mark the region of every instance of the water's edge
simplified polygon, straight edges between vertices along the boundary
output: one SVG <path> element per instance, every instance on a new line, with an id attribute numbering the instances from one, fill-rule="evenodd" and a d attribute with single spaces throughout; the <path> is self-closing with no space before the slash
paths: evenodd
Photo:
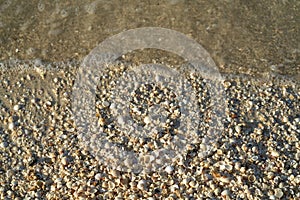
<path id="1" fill-rule="evenodd" d="M 4 72 L 8 70 L 16 71 L 31 70 L 44 70 L 48 71 L 55 70 L 62 70 L 74 68 L 78 68 L 81 65 L 82 61 L 78 60 L 69 60 L 58 62 L 51 62 L 43 61 L 39 59 L 29 60 L 21 60 L 16 59 L 12 60 L 8 60 L 0 61 L 0 72 Z M 242 73 L 236 74 L 238 73 L 220 73 L 222 77 L 228 80 L 233 79 L 240 79 L 244 81 L 249 81 L 254 84 L 256 83 L 259 84 L 269 83 L 273 83 L 277 85 L 291 85 L 298 86 L 300 78 L 298 74 L 292 75 L 282 75 L 274 72 L 271 72 L 258 75 L 253 75 Z"/>

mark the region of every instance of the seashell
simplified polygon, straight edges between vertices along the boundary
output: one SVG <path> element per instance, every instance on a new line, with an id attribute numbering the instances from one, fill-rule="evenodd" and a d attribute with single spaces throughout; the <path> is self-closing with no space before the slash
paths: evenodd
<path id="1" fill-rule="evenodd" d="M 8 125 L 8 129 L 10 130 L 14 130 L 15 128 L 15 124 L 12 122 L 11 121 Z"/>
<path id="2" fill-rule="evenodd" d="M 224 183 L 229 183 L 230 181 L 231 180 L 227 177 L 223 176 L 222 176 L 217 179 Z"/>
<path id="3" fill-rule="evenodd" d="M 120 176 L 120 172 L 117 170 L 111 170 L 110 173 L 112 176 L 116 177 Z"/>
<path id="4" fill-rule="evenodd" d="M 191 188 L 196 188 L 198 185 L 199 184 L 195 181 L 193 180 L 189 182 L 189 186 L 193 187 Z"/>
<path id="5" fill-rule="evenodd" d="M 277 151 L 273 150 L 270 152 L 270 153 L 272 157 L 279 157 L 280 155 Z"/>
<path id="6" fill-rule="evenodd" d="M 95 176 L 96 181 L 97 180 L 101 180 L 102 176 L 100 173 L 97 173 Z"/>
<path id="7" fill-rule="evenodd" d="M 171 174 L 174 170 L 175 169 L 171 166 L 167 166 L 165 169 L 165 171 L 169 174 Z"/>
<path id="8" fill-rule="evenodd" d="M 69 161 L 67 157 L 63 157 L 61 161 L 62 164 L 64 165 L 68 165 Z"/>
<path id="9" fill-rule="evenodd" d="M 181 182 L 181 184 L 186 185 L 188 185 L 190 180 L 189 178 L 184 178 Z"/>
<path id="10" fill-rule="evenodd" d="M 253 183 L 254 182 L 256 181 L 256 177 L 253 175 L 249 175 L 248 178 L 249 181 Z"/>
<path id="11" fill-rule="evenodd" d="M 279 188 L 278 188 L 274 190 L 274 196 L 279 199 L 283 197 L 284 194 L 283 193 L 281 189 Z"/>
<path id="12" fill-rule="evenodd" d="M 229 190 L 224 190 L 223 192 L 222 190 L 221 196 L 225 196 L 225 197 L 230 195 Z"/>
<path id="13" fill-rule="evenodd" d="M 170 188 L 171 192 L 174 192 L 179 189 L 179 187 L 176 183 L 175 185 L 171 185 Z"/>
<path id="14" fill-rule="evenodd" d="M 150 124 L 151 122 L 151 121 L 150 117 L 146 116 L 144 119 L 144 123 L 146 124 Z"/>
<path id="15" fill-rule="evenodd" d="M 241 131 L 241 126 L 240 125 L 236 125 L 235 127 L 235 131 L 238 133 L 242 132 Z"/>
<path id="16" fill-rule="evenodd" d="M 137 188 L 141 190 L 144 190 L 146 186 L 146 183 L 148 183 L 144 180 L 140 180 L 137 185 Z"/>

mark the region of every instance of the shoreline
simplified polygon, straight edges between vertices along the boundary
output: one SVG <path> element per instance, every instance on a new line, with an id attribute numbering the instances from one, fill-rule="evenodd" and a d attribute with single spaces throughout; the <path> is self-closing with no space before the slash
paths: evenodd
<path id="1" fill-rule="evenodd" d="M 72 59 L 59 62 L 42 61 L 41 59 L 27 60 L 12 59 L 10 60 L 0 61 L 0 70 L 4 71 L 8 69 L 13 70 L 30 70 L 40 68 L 44 70 L 62 70 L 67 69 L 78 68 L 81 64 L 83 60 L 76 60 Z M 261 83 L 262 82 L 268 82 L 268 80 L 274 81 L 277 84 L 291 84 L 298 85 L 300 80 L 300 75 L 298 74 L 293 75 L 276 73 L 276 72 L 271 70 L 262 74 L 252 74 L 233 72 L 220 72 L 221 76 L 226 79 L 239 78 L 246 80 L 255 81 L 252 79 L 257 79 L 257 82 Z"/>

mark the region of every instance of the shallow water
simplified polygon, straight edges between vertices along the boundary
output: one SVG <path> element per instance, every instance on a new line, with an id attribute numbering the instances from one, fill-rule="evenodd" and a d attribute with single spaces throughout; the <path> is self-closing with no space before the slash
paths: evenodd
<path id="1" fill-rule="evenodd" d="M 288 1 L 227 1 L 192 1 L 178 0 L 156 1 L 143 1 L 138 3 L 134 1 L 106 1 L 100 0 L 80 2 L 74 0 L 64 1 L 51 1 L 37 0 L 20 2 L 16 0 L 0 0 L 0 60 L 17 59 L 25 60 L 40 59 L 52 62 L 74 59 L 79 62 L 99 43 L 108 37 L 129 29 L 141 27 L 163 27 L 178 31 L 196 40 L 207 50 L 214 60 L 222 73 L 245 74 L 263 77 L 272 74 L 282 75 L 287 77 L 291 76 L 298 80 L 300 69 L 299 57 L 300 47 L 299 22 L 300 2 L 296 0 Z M 137 51 L 137 58 L 143 60 L 162 56 L 154 52 L 139 54 Z"/>

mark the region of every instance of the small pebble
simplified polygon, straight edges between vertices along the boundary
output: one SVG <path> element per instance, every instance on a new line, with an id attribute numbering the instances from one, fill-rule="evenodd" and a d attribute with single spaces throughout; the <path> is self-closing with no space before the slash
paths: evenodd
<path id="1" fill-rule="evenodd" d="M 97 180 L 101 180 L 102 176 L 100 173 L 97 173 L 95 176 L 96 181 Z"/>
<path id="2" fill-rule="evenodd" d="M 271 151 L 271 156 L 275 157 L 279 157 L 280 154 L 276 151 L 274 150 Z"/>
<path id="3" fill-rule="evenodd" d="M 63 165 L 68 165 L 69 161 L 68 163 L 68 158 L 67 157 L 63 157 L 61 161 Z"/>
<path id="4" fill-rule="evenodd" d="M 224 84 L 225 88 L 229 88 L 231 85 L 232 84 L 228 81 L 225 81 Z"/>
<path id="5" fill-rule="evenodd" d="M 4 141 L 5 142 L 1 142 L 0 145 L 1 148 L 6 148 L 9 144 L 8 143 Z"/>
<path id="6" fill-rule="evenodd" d="M 8 129 L 10 130 L 14 130 L 15 126 L 13 122 L 12 122 L 8 124 Z"/>
<path id="7" fill-rule="evenodd" d="M 140 190 L 144 190 L 146 186 L 146 181 L 144 180 L 140 180 L 137 185 L 137 186 Z"/>
<path id="8" fill-rule="evenodd" d="M 67 188 L 71 189 L 72 187 L 72 182 L 67 182 L 66 184 Z"/>
<path id="9" fill-rule="evenodd" d="M 115 178 L 116 177 L 120 176 L 120 172 L 117 170 L 111 170 L 110 174 L 111 172 L 111 176 L 112 174 Z"/>
<path id="10" fill-rule="evenodd" d="M 281 189 L 280 188 L 276 188 L 278 189 L 275 189 L 274 193 L 275 197 L 280 198 L 284 197 L 283 196 L 283 193 Z"/>
<path id="11" fill-rule="evenodd" d="M 230 181 L 230 179 L 228 177 L 222 176 L 218 178 L 220 179 L 219 180 L 224 183 L 229 183 Z"/>
<path id="12" fill-rule="evenodd" d="M 125 124 L 125 120 L 123 116 L 118 116 L 117 121 L 118 123 L 122 125 Z"/>
<path id="13" fill-rule="evenodd" d="M 175 169 L 171 166 L 167 166 L 165 169 L 165 171 L 169 174 L 171 174 L 174 170 Z"/>
<path id="14" fill-rule="evenodd" d="M 270 195 L 269 198 L 271 200 L 275 200 L 277 198 L 273 195 Z"/>
<path id="15" fill-rule="evenodd" d="M 144 123 L 147 124 L 149 124 L 151 121 L 150 117 L 146 116 L 144 119 Z"/>
<path id="16" fill-rule="evenodd" d="M 224 196 L 229 196 L 230 192 L 229 194 L 229 190 L 225 190 L 221 192 L 221 195 Z"/>
<path id="17" fill-rule="evenodd" d="M 241 126 L 240 125 L 236 125 L 235 127 L 235 131 L 238 133 L 242 132 L 241 131 Z"/>
<path id="18" fill-rule="evenodd" d="M 17 105 L 19 104 L 15 105 L 14 105 L 13 109 L 14 111 L 18 111 L 21 107 L 21 105 Z"/>
<path id="19" fill-rule="evenodd" d="M 109 107 L 110 105 L 110 103 L 106 101 L 105 100 L 102 104 L 103 107 Z"/>

